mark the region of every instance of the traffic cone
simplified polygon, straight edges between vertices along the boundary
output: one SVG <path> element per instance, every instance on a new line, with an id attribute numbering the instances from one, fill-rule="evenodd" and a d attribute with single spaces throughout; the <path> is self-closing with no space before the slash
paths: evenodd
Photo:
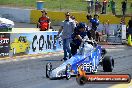
<path id="1" fill-rule="evenodd" d="M 131 38 L 131 34 L 129 34 L 128 39 L 128 45 L 131 46 L 132 46 Z"/>

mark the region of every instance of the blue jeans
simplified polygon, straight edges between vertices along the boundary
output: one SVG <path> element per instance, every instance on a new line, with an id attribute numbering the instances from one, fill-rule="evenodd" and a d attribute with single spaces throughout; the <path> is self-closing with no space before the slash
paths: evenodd
<path id="1" fill-rule="evenodd" d="M 63 39 L 63 45 L 64 55 L 64 59 L 67 59 L 68 55 L 67 54 L 68 52 L 70 57 L 71 53 L 70 44 L 70 39 L 69 38 L 67 39 Z"/>

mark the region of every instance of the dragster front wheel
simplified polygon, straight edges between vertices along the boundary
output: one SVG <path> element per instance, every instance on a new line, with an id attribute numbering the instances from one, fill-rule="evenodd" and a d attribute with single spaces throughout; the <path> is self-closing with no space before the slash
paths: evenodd
<path id="1" fill-rule="evenodd" d="M 112 71 L 114 67 L 114 61 L 113 57 L 109 56 L 105 56 L 103 60 L 103 68 L 104 72 L 112 72 Z"/>
<path id="2" fill-rule="evenodd" d="M 47 63 L 46 66 L 46 78 L 49 78 L 50 74 L 50 73 L 52 70 L 52 64 L 51 63 Z"/>
<path id="3" fill-rule="evenodd" d="M 87 79 L 85 76 L 78 76 L 76 79 L 77 83 L 80 85 L 84 85 L 86 83 Z"/>
<path id="4" fill-rule="evenodd" d="M 66 67 L 66 78 L 68 81 L 71 77 L 71 65 L 69 63 Z"/>

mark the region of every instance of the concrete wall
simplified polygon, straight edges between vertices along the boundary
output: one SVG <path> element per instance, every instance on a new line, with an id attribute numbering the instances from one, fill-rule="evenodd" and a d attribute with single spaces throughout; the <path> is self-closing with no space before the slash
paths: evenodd
<path id="1" fill-rule="evenodd" d="M 31 10 L 29 9 L 13 8 L 5 7 L 0 7 L 0 15 L 2 15 L 2 17 L 9 19 L 13 21 L 19 22 L 23 22 L 30 23 L 30 14 Z"/>

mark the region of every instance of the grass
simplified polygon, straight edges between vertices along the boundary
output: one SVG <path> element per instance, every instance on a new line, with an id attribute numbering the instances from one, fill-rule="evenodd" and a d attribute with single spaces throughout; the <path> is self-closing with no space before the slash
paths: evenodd
<path id="1" fill-rule="evenodd" d="M 87 3 L 83 0 L 41 0 L 44 1 L 44 8 L 48 9 L 46 10 L 62 11 L 87 11 Z M 34 8 L 35 10 L 36 6 L 36 0 L 0 0 L 0 5 L 14 6 L 17 7 L 32 8 Z M 116 4 L 116 10 L 117 14 L 121 14 L 121 4 L 122 0 L 115 0 Z M 130 3 L 132 3 L 132 1 L 130 0 L 128 0 L 129 3 L 127 5 L 127 14 L 131 14 L 132 12 L 132 7 L 130 7 Z M 110 15 L 111 13 L 111 9 L 109 8 L 107 8 L 107 11 Z M 101 1 L 103 0 L 98 0 Z"/>

